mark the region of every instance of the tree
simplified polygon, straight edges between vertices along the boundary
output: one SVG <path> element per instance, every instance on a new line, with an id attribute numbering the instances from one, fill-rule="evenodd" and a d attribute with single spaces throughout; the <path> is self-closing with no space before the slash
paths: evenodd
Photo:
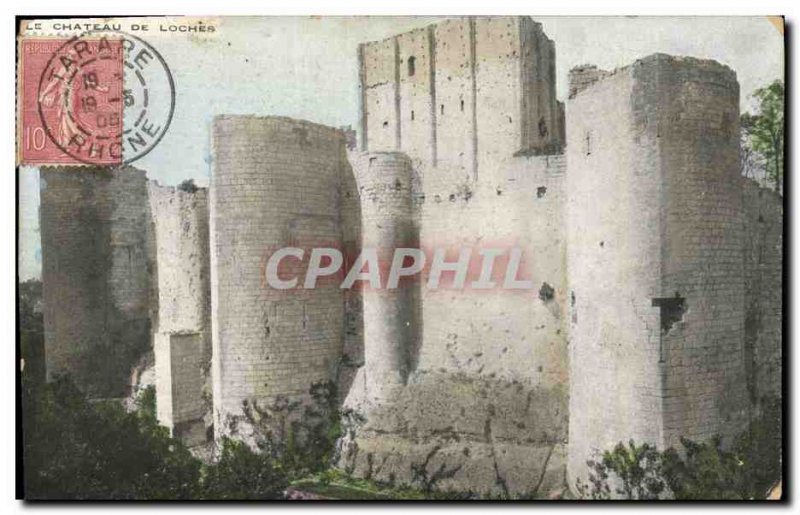
<path id="1" fill-rule="evenodd" d="M 196 497 L 202 465 L 179 440 L 171 438 L 167 428 L 158 426 L 152 414 L 146 411 L 129 413 L 117 402 L 89 402 L 67 377 L 42 385 L 32 384 L 23 388 L 23 445 L 25 492 L 27 499 L 67 500 L 72 499 L 105 499 L 122 500 L 145 499 L 191 499 Z"/>
<path id="2" fill-rule="evenodd" d="M 757 112 L 753 114 L 745 112 L 741 117 L 741 127 L 746 139 L 749 149 L 760 155 L 765 160 L 767 178 L 772 182 L 776 191 L 781 194 L 783 178 L 784 112 L 784 83 L 780 80 L 776 80 L 771 84 L 755 91 L 752 97 L 758 101 Z"/>
<path id="3" fill-rule="evenodd" d="M 198 188 L 195 184 L 194 179 L 186 179 L 180 183 L 177 187 L 178 190 L 190 193 L 194 193 L 197 192 Z"/>

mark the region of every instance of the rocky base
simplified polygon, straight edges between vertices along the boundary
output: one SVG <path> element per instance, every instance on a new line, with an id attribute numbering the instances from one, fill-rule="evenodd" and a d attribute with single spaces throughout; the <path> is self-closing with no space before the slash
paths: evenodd
<path id="1" fill-rule="evenodd" d="M 480 497 L 517 499 L 560 498 L 566 493 L 566 396 L 560 389 L 549 390 L 518 382 L 429 372 L 416 374 L 391 404 L 359 402 L 354 395 L 349 398 L 349 407 L 354 413 L 346 435 L 340 442 L 338 467 L 349 475 L 395 486 L 406 486 L 427 491 L 470 493 Z"/>

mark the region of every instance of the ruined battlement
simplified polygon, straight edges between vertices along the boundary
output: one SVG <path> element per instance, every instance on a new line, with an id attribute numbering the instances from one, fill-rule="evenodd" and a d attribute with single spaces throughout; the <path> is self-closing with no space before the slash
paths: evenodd
<path id="1" fill-rule="evenodd" d="M 605 79 L 621 74 L 629 73 L 641 67 L 665 66 L 666 67 L 690 69 L 697 80 L 702 76 L 704 81 L 718 81 L 722 83 L 736 84 L 738 91 L 738 84 L 735 71 L 723 64 L 709 59 L 703 59 L 687 56 L 676 56 L 660 53 L 655 53 L 635 61 L 631 64 L 611 70 L 603 70 L 592 64 L 586 64 L 573 67 L 569 72 L 569 90 L 568 97 L 571 99 L 594 84 Z"/>

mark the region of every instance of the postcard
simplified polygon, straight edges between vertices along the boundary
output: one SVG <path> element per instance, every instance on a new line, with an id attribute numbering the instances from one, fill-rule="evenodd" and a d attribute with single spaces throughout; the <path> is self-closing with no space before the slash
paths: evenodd
<path id="1" fill-rule="evenodd" d="M 520 14 L 516 16 L 461 16 L 17 18 L 18 331 L 22 445 L 21 496 L 28 500 L 651 500 L 763 500 L 784 498 L 783 382 L 784 328 L 784 21 L 782 17 L 557 17 Z"/>

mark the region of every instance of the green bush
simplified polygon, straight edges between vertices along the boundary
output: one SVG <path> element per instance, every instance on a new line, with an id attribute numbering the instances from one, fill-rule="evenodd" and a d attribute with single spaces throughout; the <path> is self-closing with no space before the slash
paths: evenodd
<path id="1" fill-rule="evenodd" d="M 219 458 L 216 462 L 205 467 L 201 483 L 202 497 L 209 500 L 242 500 L 275 499 L 282 498 L 283 492 L 288 484 L 286 476 L 280 465 L 267 454 L 253 452 L 246 444 L 226 438 L 221 441 Z"/>
<path id="2" fill-rule="evenodd" d="M 180 441 L 171 438 L 167 429 L 158 425 L 149 413 L 129 413 L 117 402 L 89 402 L 68 379 L 62 378 L 48 384 L 27 387 L 23 390 L 24 400 L 23 438 L 25 492 L 28 499 L 190 499 L 196 496 L 201 465 Z"/>
<path id="3" fill-rule="evenodd" d="M 333 391 L 329 384 L 314 385 L 311 392 L 314 401 L 300 410 L 301 416 L 286 423 L 285 432 L 275 432 L 263 437 L 257 453 L 242 442 L 225 438 L 220 442 L 217 459 L 213 463 L 203 464 L 193 456 L 181 441 L 170 437 L 168 429 L 157 424 L 154 387 L 145 388 L 136 399 L 136 411 L 130 414 L 116 401 L 88 401 L 80 390 L 65 376 L 49 384 L 31 383 L 23 385 L 24 474 L 26 499 L 114 499 L 127 500 L 150 499 L 202 499 L 221 500 L 281 498 L 291 476 L 295 478 L 328 468 L 340 430 L 334 419 L 337 413 Z M 274 421 L 292 410 L 284 409 L 277 414 L 270 412 Z"/>
<path id="4" fill-rule="evenodd" d="M 583 498 L 603 499 L 614 497 L 629 499 L 655 499 L 669 497 L 681 500 L 712 500 L 763 499 L 771 486 L 781 478 L 781 407 L 779 399 L 767 399 L 762 402 L 761 415 L 753 420 L 746 431 L 739 435 L 728 449 L 723 448 L 720 437 L 714 437 L 709 442 L 697 443 L 685 438 L 681 439 L 682 453 L 672 447 L 662 452 L 647 444 L 638 445 L 632 440 L 626 445 L 619 443 L 611 450 L 604 451 L 598 460 L 589 460 L 589 484 L 578 482 L 577 489 Z"/>

